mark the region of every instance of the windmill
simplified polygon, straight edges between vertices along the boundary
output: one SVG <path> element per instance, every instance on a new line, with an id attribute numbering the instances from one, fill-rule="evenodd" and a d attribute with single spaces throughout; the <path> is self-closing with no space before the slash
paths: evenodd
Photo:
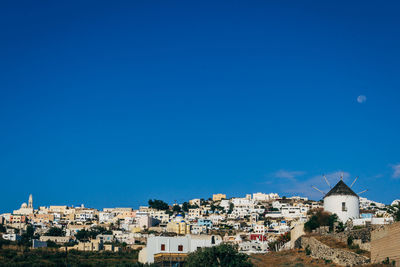
<path id="1" fill-rule="evenodd" d="M 339 182 L 332 188 L 328 180 L 324 174 L 323 177 L 330 189 L 328 193 L 326 193 L 314 186 L 311 187 L 318 191 L 324 195 L 324 210 L 333 213 L 337 214 L 340 220 L 345 223 L 347 220 L 352 219 L 359 218 L 359 194 L 365 193 L 367 190 L 362 191 L 356 194 L 351 188 L 354 185 L 358 178 L 358 176 L 355 178 L 350 187 L 345 184 L 343 180 L 343 174 L 342 172 Z"/>

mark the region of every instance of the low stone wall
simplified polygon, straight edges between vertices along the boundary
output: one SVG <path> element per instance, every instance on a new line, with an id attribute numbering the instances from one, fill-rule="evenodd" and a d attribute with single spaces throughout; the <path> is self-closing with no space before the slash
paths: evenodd
<path id="1" fill-rule="evenodd" d="M 335 248 L 331 248 L 319 241 L 315 238 L 311 236 L 301 236 L 296 244 L 300 246 L 304 249 L 308 248 L 306 249 L 311 252 L 310 256 L 320 259 L 329 260 L 336 264 L 344 266 L 351 266 L 364 264 L 370 261 L 368 258 L 346 250 Z"/>
<path id="2" fill-rule="evenodd" d="M 356 245 L 358 245 L 360 249 L 367 251 L 369 251 L 370 253 L 371 249 L 371 244 L 370 242 L 366 243 L 363 243 L 361 239 L 355 239 L 354 241 L 353 239 L 353 244 Z"/>
<path id="3" fill-rule="evenodd" d="M 371 239 L 371 232 L 374 228 L 370 226 L 360 229 L 354 229 L 336 233 L 321 233 L 322 235 L 326 235 L 346 244 L 347 242 L 348 237 L 350 237 L 353 239 L 353 243 L 359 245 L 360 249 L 368 251 L 371 251 L 371 247 L 370 243 Z"/>
<path id="4" fill-rule="evenodd" d="M 353 239 L 354 240 L 359 239 L 363 242 L 361 243 L 369 243 L 371 240 L 371 231 L 374 229 L 371 227 L 367 227 L 360 229 L 350 230 L 332 234 L 327 234 L 342 242 L 347 243 L 347 239 L 350 235 Z"/>

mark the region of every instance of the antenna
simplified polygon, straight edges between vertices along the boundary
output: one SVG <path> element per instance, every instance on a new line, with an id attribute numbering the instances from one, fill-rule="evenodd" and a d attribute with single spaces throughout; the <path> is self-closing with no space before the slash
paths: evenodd
<path id="1" fill-rule="evenodd" d="M 351 189 L 352 187 L 355 183 L 357 180 L 359 176 L 358 175 L 352 183 L 350 187 Z"/>
<path id="2" fill-rule="evenodd" d="M 323 175 L 324 178 L 329 187 L 331 188 L 331 186 L 327 179 L 325 175 Z"/>
<path id="3" fill-rule="evenodd" d="M 363 191 L 362 191 L 356 194 L 358 195 L 364 193 L 368 191 L 368 189 Z"/>
<path id="4" fill-rule="evenodd" d="M 325 193 L 316 187 L 314 186 L 311 187 L 313 188 L 321 193 L 325 195 Z"/>
<path id="5" fill-rule="evenodd" d="M 340 178 L 340 180 L 343 180 L 343 173 L 342 171 Z"/>

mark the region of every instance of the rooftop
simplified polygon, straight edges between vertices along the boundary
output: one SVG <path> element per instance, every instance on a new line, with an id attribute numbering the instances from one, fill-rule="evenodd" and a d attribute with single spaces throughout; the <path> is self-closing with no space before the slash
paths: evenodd
<path id="1" fill-rule="evenodd" d="M 358 196 L 354 191 L 343 182 L 343 180 L 340 180 L 325 196 L 324 198 L 333 195 L 347 195 Z"/>

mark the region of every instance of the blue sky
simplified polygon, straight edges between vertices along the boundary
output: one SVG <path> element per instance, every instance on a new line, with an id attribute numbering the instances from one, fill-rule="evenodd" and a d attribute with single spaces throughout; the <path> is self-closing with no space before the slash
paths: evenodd
<path id="1" fill-rule="evenodd" d="M 208 198 L 213 193 L 225 193 L 229 196 L 239 196 L 254 192 L 277 192 L 283 195 L 302 194 L 318 199 L 322 196 L 310 188 L 312 184 L 327 190 L 321 177 L 325 173 L 333 184 L 342 172 L 346 181 L 350 183 L 356 176 L 360 177 L 354 187 L 355 191 L 370 190 L 363 196 L 386 203 L 400 197 L 400 104 L 400 36 L 399 3 L 395 1 L 380 3 L 373 1 L 285 1 L 103 1 L 1 1 L 0 6 L 0 172 L 2 186 L 0 212 L 12 211 L 33 194 L 35 205 L 66 204 L 85 204 L 92 207 L 137 206 L 147 203 L 148 198 L 162 199 L 171 203 L 199 197 Z"/>

